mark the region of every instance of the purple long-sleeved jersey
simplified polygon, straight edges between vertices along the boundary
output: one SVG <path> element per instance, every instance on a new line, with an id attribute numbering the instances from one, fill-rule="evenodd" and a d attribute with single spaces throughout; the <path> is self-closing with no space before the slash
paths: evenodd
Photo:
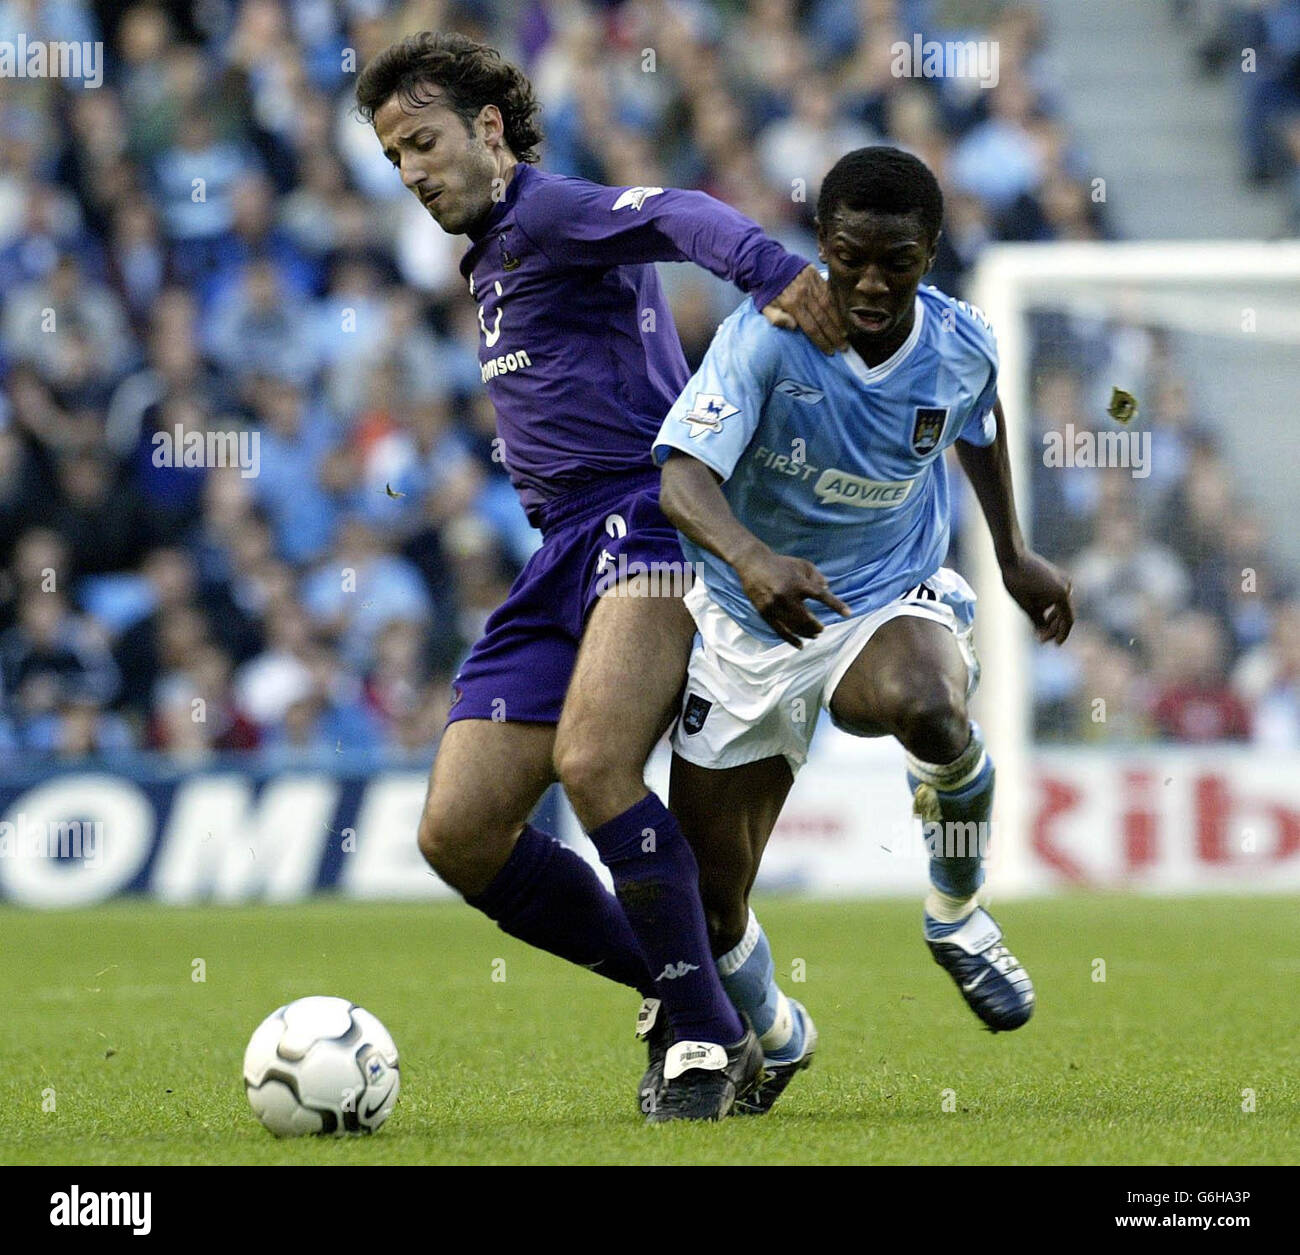
<path id="1" fill-rule="evenodd" d="M 582 179 L 545 173 L 521 162 L 460 264 L 479 309 L 481 375 L 495 407 L 504 463 L 530 517 L 544 504 L 607 476 L 654 468 L 650 448 L 663 418 L 690 377 L 680 342 L 653 264 L 658 261 L 692 261 L 737 285 L 761 308 L 781 292 L 808 263 L 766 237 L 752 220 L 701 192 L 658 188 L 608 188 Z"/>

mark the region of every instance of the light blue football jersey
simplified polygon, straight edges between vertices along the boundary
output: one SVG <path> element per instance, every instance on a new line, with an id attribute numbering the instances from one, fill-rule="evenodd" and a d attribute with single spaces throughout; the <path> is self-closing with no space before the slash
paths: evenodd
<path id="1" fill-rule="evenodd" d="M 870 369 L 852 348 L 826 357 L 802 333 L 774 328 L 748 300 L 721 324 L 700 367 L 665 417 L 653 449 L 660 465 L 674 448 L 699 459 L 723 477 L 722 490 L 738 520 L 776 552 L 813 561 L 856 616 L 879 608 L 929 577 L 941 566 L 949 545 L 949 486 L 943 451 L 959 439 L 987 447 L 996 437 L 997 351 L 992 329 L 981 311 L 928 285 L 917 289 L 915 325 L 908 339 L 888 360 Z M 719 605 L 750 633 L 765 640 L 780 640 L 750 604 L 732 567 L 683 538 L 683 547 Z M 819 602 L 805 603 L 826 624 L 840 617 Z"/>

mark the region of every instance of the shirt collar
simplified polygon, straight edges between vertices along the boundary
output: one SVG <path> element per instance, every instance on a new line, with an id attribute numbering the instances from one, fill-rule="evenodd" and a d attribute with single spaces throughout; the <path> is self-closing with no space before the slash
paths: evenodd
<path id="1" fill-rule="evenodd" d="M 918 293 L 915 299 L 914 324 L 907 338 L 891 356 L 874 367 L 868 367 L 859 354 L 850 346 L 844 350 L 845 361 L 857 378 L 865 384 L 875 384 L 892 374 L 910 355 L 920 340 L 925 314 L 925 307 Z"/>
<path id="2" fill-rule="evenodd" d="M 523 162 L 519 162 L 514 166 L 501 200 L 494 205 L 481 226 L 465 233 L 476 244 L 482 241 L 513 207 L 517 199 L 521 186 L 533 172 L 531 166 Z"/>

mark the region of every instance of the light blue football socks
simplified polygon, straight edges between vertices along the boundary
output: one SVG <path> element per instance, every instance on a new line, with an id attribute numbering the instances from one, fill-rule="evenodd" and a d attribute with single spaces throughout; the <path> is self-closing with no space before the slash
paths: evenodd
<path id="1" fill-rule="evenodd" d="M 779 988 L 774 979 L 774 963 L 768 939 L 751 909 L 745 934 L 735 947 L 715 961 L 725 991 L 733 1003 L 748 1019 L 760 1041 L 767 1059 L 776 1062 L 792 1062 L 802 1057 L 804 1046 L 804 1027 L 802 1018 L 795 1013 L 787 997 Z"/>
<path id="2" fill-rule="evenodd" d="M 984 879 L 982 860 L 987 847 L 995 778 L 995 767 L 985 748 L 980 727 L 971 720 L 968 747 L 950 764 L 930 764 L 907 754 L 907 779 L 914 796 L 914 811 L 922 821 L 924 835 L 930 850 L 929 875 L 932 888 L 926 900 L 926 937 L 936 939 L 952 934 L 976 907 L 975 897 Z"/>

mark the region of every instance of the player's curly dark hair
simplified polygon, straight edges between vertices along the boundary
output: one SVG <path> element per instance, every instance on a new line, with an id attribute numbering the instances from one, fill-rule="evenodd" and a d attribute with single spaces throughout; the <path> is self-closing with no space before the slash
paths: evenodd
<path id="1" fill-rule="evenodd" d="M 918 213 L 923 228 L 932 240 L 938 236 L 943 221 L 943 195 L 935 176 L 926 164 L 911 154 L 891 146 L 870 146 L 851 151 L 839 159 L 824 179 L 818 196 L 817 219 L 825 227 L 837 209 L 864 210 L 888 214 Z"/>
<path id="2" fill-rule="evenodd" d="M 544 138 L 537 117 L 540 107 L 527 76 L 517 67 L 503 60 L 497 50 L 457 33 L 436 33 L 426 31 L 403 38 L 374 57 L 359 75 L 356 87 L 357 112 L 368 122 L 373 123 L 375 113 L 396 93 L 404 103 L 414 107 L 430 102 L 425 90 L 432 85 L 441 89 L 445 102 L 470 129 L 480 110 L 489 103 L 497 106 L 503 118 L 505 143 L 520 162 L 535 163 L 538 159 L 537 147 Z"/>

